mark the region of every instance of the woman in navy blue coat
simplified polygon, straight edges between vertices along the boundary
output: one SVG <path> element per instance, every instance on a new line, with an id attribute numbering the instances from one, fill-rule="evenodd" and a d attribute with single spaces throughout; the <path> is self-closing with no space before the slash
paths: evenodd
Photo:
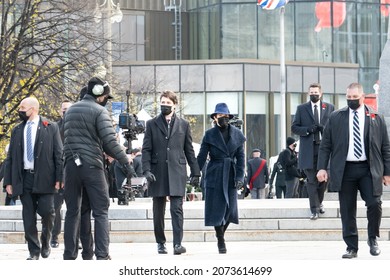
<path id="1" fill-rule="evenodd" d="M 241 130 L 229 124 L 229 120 L 233 118 L 229 111 L 228 106 L 224 103 L 220 103 L 216 105 L 215 112 L 209 116 L 214 120 L 215 125 L 212 129 L 207 130 L 203 138 L 200 150 L 197 158 L 199 166 L 202 169 L 206 161 L 208 154 L 210 158 L 207 167 L 205 182 L 205 226 L 214 226 L 218 243 L 218 251 L 222 254 L 227 252 L 224 238 L 224 234 L 230 223 L 239 224 L 237 204 L 237 188 L 241 188 L 244 182 L 245 162 L 244 143 L 246 139 Z"/>

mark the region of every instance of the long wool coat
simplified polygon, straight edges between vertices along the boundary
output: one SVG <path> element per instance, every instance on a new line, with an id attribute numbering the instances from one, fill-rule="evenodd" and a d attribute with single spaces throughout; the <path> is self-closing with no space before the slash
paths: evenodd
<path id="1" fill-rule="evenodd" d="M 197 158 L 201 170 L 205 162 L 208 154 L 210 158 L 207 166 L 205 182 L 205 226 L 218 226 L 226 224 L 228 222 L 238 224 L 237 191 L 235 187 L 235 181 L 239 181 L 244 182 L 245 164 L 245 156 L 243 144 L 246 140 L 244 136 L 240 130 L 233 126 L 229 125 L 229 138 L 226 145 L 222 134 L 217 126 L 207 130 L 203 138 L 200 150 Z"/>
<path id="2" fill-rule="evenodd" d="M 149 184 L 148 191 L 148 195 L 152 197 L 173 196 L 185 196 L 186 191 L 187 171 L 186 167 L 187 161 L 191 171 L 191 176 L 200 176 L 200 171 L 196 159 L 192 143 L 192 138 L 189 123 L 185 120 L 180 118 L 174 114 L 173 124 L 170 136 L 167 135 L 167 124 L 164 117 L 161 114 L 146 122 L 146 129 L 142 149 L 142 166 L 143 172 L 150 171 L 156 176 L 156 182 Z"/>

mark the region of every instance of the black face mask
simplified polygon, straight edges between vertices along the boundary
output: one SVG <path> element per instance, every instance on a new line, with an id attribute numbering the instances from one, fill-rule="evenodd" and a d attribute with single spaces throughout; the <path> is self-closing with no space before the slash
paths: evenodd
<path id="1" fill-rule="evenodd" d="M 169 115 L 172 111 L 172 106 L 165 105 L 161 105 L 160 108 L 162 114 L 166 116 L 167 115 Z"/>
<path id="2" fill-rule="evenodd" d="M 217 119 L 218 125 L 222 128 L 227 128 L 229 124 L 229 118 L 227 117 L 221 117 Z"/>
<path id="3" fill-rule="evenodd" d="M 319 95 L 310 95 L 310 98 L 311 102 L 316 103 L 320 100 L 320 99 Z"/>
<path id="4" fill-rule="evenodd" d="M 105 107 L 108 101 L 108 97 L 105 97 L 103 100 L 103 101 L 97 103 L 100 105 L 104 107 Z"/>
<path id="5" fill-rule="evenodd" d="M 22 121 L 26 122 L 29 118 L 29 116 L 27 116 L 26 111 L 18 111 L 19 117 Z"/>
<path id="6" fill-rule="evenodd" d="M 347 102 L 348 107 L 353 110 L 355 110 L 359 108 L 360 106 L 360 99 L 351 99 L 353 100 L 348 99 Z"/>

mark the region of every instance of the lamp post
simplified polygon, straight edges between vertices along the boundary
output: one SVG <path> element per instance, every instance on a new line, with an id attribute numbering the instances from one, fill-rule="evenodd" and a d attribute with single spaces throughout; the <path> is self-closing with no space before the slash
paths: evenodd
<path id="1" fill-rule="evenodd" d="M 103 24 L 104 28 L 104 38 L 108 38 L 106 45 L 107 59 L 107 73 L 109 80 L 112 76 L 112 28 L 111 24 L 118 23 L 122 21 L 123 15 L 122 11 L 121 11 L 119 2 L 116 4 L 114 4 L 113 0 L 105 0 L 101 5 L 97 0 L 94 13 L 95 22 L 100 23 L 103 18 L 104 20 Z M 104 13 L 106 16 L 102 17 Z"/>

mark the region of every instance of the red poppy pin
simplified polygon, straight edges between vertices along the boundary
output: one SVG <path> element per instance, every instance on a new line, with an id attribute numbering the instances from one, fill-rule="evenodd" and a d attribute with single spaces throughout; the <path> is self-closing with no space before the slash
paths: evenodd
<path id="1" fill-rule="evenodd" d="M 376 116 L 376 115 L 372 113 L 371 115 L 371 119 L 374 120 L 375 120 Z"/>
<path id="2" fill-rule="evenodd" d="M 376 118 L 376 114 L 372 113 L 370 115 L 369 111 L 366 111 L 366 116 L 370 116 L 372 120 L 375 120 Z"/>
<path id="3" fill-rule="evenodd" d="M 42 124 L 46 127 L 47 127 L 49 123 L 47 122 L 49 121 L 43 121 Z"/>
<path id="4" fill-rule="evenodd" d="M 322 109 L 325 110 L 326 108 L 326 104 L 323 103 L 322 105 Z"/>

